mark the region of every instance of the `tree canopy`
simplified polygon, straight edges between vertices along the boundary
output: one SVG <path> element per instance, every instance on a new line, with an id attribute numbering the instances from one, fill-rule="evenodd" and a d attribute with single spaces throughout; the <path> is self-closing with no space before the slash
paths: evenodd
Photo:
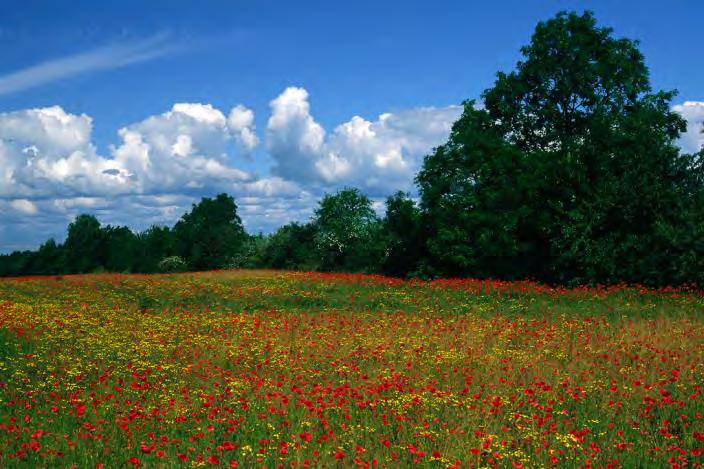
<path id="1" fill-rule="evenodd" d="M 614 38 L 611 28 L 598 27 L 592 13 L 563 13 L 538 25 L 529 45 L 521 49 L 523 58 L 510 73 L 499 72 L 494 86 L 483 93 L 483 107 L 468 101 L 447 142 L 427 157 L 417 177 L 423 207 L 432 230 L 427 242 L 435 268 L 442 274 L 510 278 L 529 276 L 549 281 L 662 283 L 674 278 L 673 257 L 659 254 L 673 245 L 673 235 L 691 208 L 694 194 L 700 192 L 693 157 L 680 154 L 676 141 L 686 122 L 669 108 L 674 91 L 652 91 L 644 58 L 633 41 Z"/>
<path id="2" fill-rule="evenodd" d="M 202 198 L 198 205 L 194 204 L 191 211 L 183 215 L 174 227 L 175 240 L 177 252 L 188 264 L 191 269 L 196 270 L 216 269 L 225 267 L 241 246 L 245 238 L 245 232 L 240 218 L 237 213 L 237 206 L 232 196 L 223 193 L 214 198 Z"/>
<path id="3" fill-rule="evenodd" d="M 378 218 L 372 207 L 372 201 L 355 188 L 345 188 L 333 194 L 328 194 L 324 196 L 315 212 L 314 221 L 317 227 L 316 244 L 317 250 L 320 257 L 320 265 L 323 270 L 364 270 L 373 264 L 374 255 L 378 233 Z"/>
<path id="4" fill-rule="evenodd" d="M 99 221 L 94 216 L 86 214 L 80 214 L 68 227 L 68 233 L 64 248 L 65 248 L 66 261 L 67 267 L 70 272 L 80 273 L 91 272 L 101 265 L 101 259 L 103 255 L 103 237 Z"/>

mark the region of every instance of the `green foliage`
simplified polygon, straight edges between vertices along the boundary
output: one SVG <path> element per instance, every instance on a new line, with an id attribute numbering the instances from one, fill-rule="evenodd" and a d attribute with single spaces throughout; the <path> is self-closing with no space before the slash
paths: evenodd
<path id="1" fill-rule="evenodd" d="M 141 272 L 184 271 L 189 269 L 204 269 L 226 267 L 235 255 L 240 254 L 244 242 L 247 238 L 239 218 L 236 213 L 236 206 L 232 197 L 222 194 L 213 199 L 205 198 L 180 220 L 174 229 L 154 225 L 142 233 L 136 234 L 126 227 L 110 226 L 102 227 L 93 215 L 81 214 L 69 225 L 67 238 L 63 246 L 50 239 L 35 252 L 27 251 L 0 255 L 0 276 L 98 272 Z M 180 254 L 188 257 L 174 257 Z M 167 258 L 171 260 L 162 265 Z"/>
<path id="2" fill-rule="evenodd" d="M 40 246 L 36 254 L 34 261 L 34 273 L 44 275 L 48 275 L 60 273 L 63 269 L 62 263 L 63 259 L 62 257 L 63 253 L 61 248 L 52 238 Z"/>
<path id="3" fill-rule="evenodd" d="M 417 177 L 425 223 L 429 228 L 427 245 L 431 267 L 439 274 L 449 276 L 461 276 L 469 274 L 479 277 L 499 276 L 498 272 L 510 277 L 524 277 L 530 269 L 533 259 L 540 258 L 541 243 L 533 236 L 541 216 L 540 208 L 530 208 L 530 200 L 541 201 L 535 186 L 540 182 L 532 179 L 527 167 L 530 162 L 503 140 L 486 111 L 476 109 L 474 102 L 466 102 L 462 117 L 454 126 L 448 143 L 437 148 L 434 154 L 426 157 L 423 168 Z"/>
<path id="4" fill-rule="evenodd" d="M 382 272 L 389 276 L 405 277 L 417 272 L 425 255 L 425 244 L 421 212 L 408 193 L 398 192 L 386 199 L 386 215 L 382 222 L 382 228 L 385 239 L 385 254 L 381 268 Z"/>
<path id="5" fill-rule="evenodd" d="M 168 227 L 154 225 L 138 235 L 137 236 L 137 247 L 138 253 L 134 261 L 134 271 L 147 273 L 160 271 L 159 263 L 164 259 L 175 255 L 175 245 L 174 232 Z"/>
<path id="6" fill-rule="evenodd" d="M 102 230 L 103 240 L 103 246 L 101 251 L 102 265 L 107 271 L 118 272 L 132 272 L 135 261 L 139 251 L 138 238 L 128 227 L 114 227 L 109 225 Z"/>
<path id="7" fill-rule="evenodd" d="M 19 276 L 23 275 L 34 274 L 33 265 L 35 253 L 28 251 L 14 251 L 14 252 L 0 256 L 0 276 Z"/>
<path id="8" fill-rule="evenodd" d="M 442 274 L 508 278 L 532 276 L 546 281 L 604 283 L 623 281 L 660 285 L 699 274 L 693 271 L 683 277 L 677 255 L 664 255 L 682 248 L 681 226 L 692 216 L 694 195 L 703 191 L 697 182 L 692 158 L 680 155 L 675 142 L 686 123 L 669 108 L 674 92 L 651 91 L 647 68 L 635 42 L 613 38 L 611 29 L 598 27 L 592 14 L 561 13 L 551 20 L 540 23 L 514 72 L 498 74 L 495 86 L 484 92 L 484 107 L 479 109 L 471 102 L 465 103 L 464 113 L 453 129 L 448 142 L 427 158 L 417 178 L 430 231 L 428 242 L 431 262 Z"/>
<path id="9" fill-rule="evenodd" d="M 85 273 L 94 271 L 101 265 L 101 261 L 103 242 L 103 235 L 100 228 L 100 223 L 94 216 L 86 214 L 82 214 L 77 216 L 68 228 L 68 235 L 64 247 L 66 259 L 66 268 L 69 273 Z"/>
<path id="10" fill-rule="evenodd" d="M 223 193 L 214 198 L 204 198 L 187 213 L 183 215 L 180 221 L 174 227 L 177 253 L 185 259 L 191 269 L 196 270 L 204 270 L 221 268 L 227 265 L 238 251 L 245 240 L 245 232 L 240 218 L 237 214 L 237 206 L 231 196 Z"/>
<path id="11" fill-rule="evenodd" d="M 314 222 L 317 229 L 315 244 L 319 257 L 321 269 L 331 271 L 377 271 L 380 256 L 383 251 L 381 227 L 378 218 L 373 210 L 371 200 L 355 188 L 345 188 L 333 194 L 328 194 L 324 196 L 315 212 Z"/>
<path id="12" fill-rule="evenodd" d="M 241 244 L 230 260 L 226 267 L 231 269 L 248 268 L 260 268 L 268 266 L 264 260 L 266 248 L 268 243 L 268 238 L 264 236 L 261 233 L 253 236 L 246 236 Z"/>
<path id="13" fill-rule="evenodd" d="M 319 262 L 316 253 L 316 225 L 312 223 L 300 224 L 295 222 L 284 225 L 268 238 L 263 255 L 262 262 L 265 266 L 278 269 L 303 270 L 316 270 Z"/>
<path id="14" fill-rule="evenodd" d="M 158 271 L 166 273 L 173 273 L 184 272 L 188 270 L 188 265 L 181 257 L 177 256 L 169 256 L 162 259 L 158 264 Z"/>

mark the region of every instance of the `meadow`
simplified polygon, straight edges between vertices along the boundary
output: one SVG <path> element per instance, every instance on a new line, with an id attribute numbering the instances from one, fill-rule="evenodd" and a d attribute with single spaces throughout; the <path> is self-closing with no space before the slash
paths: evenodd
<path id="1" fill-rule="evenodd" d="M 398 467 L 416 464 L 431 467 L 702 467 L 704 463 L 704 294 L 694 291 L 616 287 L 561 289 L 525 282 L 454 280 L 408 282 L 376 276 L 258 271 L 227 271 L 176 275 L 91 275 L 0 280 L 0 467 L 310 467 L 327 466 Z"/>

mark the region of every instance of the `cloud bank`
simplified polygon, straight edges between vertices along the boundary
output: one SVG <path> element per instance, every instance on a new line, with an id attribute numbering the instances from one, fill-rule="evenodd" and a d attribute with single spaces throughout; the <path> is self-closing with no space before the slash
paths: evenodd
<path id="1" fill-rule="evenodd" d="M 461 106 L 413 108 L 387 112 L 371 119 L 355 116 L 327 130 L 315 119 L 307 90 L 290 86 L 270 102 L 270 112 L 260 141 L 253 111 L 240 103 L 226 111 L 205 103 L 176 103 L 168 110 L 118 129 L 116 142 L 101 154 L 92 140 L 93 119 L 88 115 L 71 113 L 58 106 L 0 113 L 0 252 L 36 247 L 50 236 L 62 240 L 67 223 L 79 213 L 94 213 L 103 223 L 126 225 L 139 231 L 153 224 L 172 224 L 201 197 L 227 191 L 236 198 L 241 216 L 248 230 L 269 232 L 287 221 L 308 219 L 322 193 L 346 186 L 357 186 L 377 201 L 398 190 L 410 191 L 423 159 L 433 148 L 447 140 L 452 124 L 461 114 Z M 673 108 L 688 120 L 689 126 L 680 143 L 684 151 L 697 151 L 704 143 L 701 130 L 704 119 L 704 102 L 686 102 Z M 261 176 L 238 167 L 242 159 L 260 159 L 260 165 L 271 163 L 270 171 Z"/>

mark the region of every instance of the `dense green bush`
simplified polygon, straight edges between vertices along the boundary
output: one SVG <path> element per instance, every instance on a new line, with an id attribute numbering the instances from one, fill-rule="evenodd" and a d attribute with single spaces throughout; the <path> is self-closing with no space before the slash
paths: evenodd
<path id="1" fill-rule="evenodd" d="M 160 272 L 171 273 L 184 272 L 188 270 L 188 265 L 181 257 L 177 256 L 169 256 L 161 260 L 158 264 L 158 268 Z"/>
<path id="2" fill-rule="evenodd" d="M 299 224 L 294 222 L 283 226 L 267 238 L 262 259 L 263 266 L 279 269 L 302 270 L 317 270 L 319 266 L 319 260 L 316 251 L 315 239 L 316 235 L 316 225 L 312 223 Z"/>

